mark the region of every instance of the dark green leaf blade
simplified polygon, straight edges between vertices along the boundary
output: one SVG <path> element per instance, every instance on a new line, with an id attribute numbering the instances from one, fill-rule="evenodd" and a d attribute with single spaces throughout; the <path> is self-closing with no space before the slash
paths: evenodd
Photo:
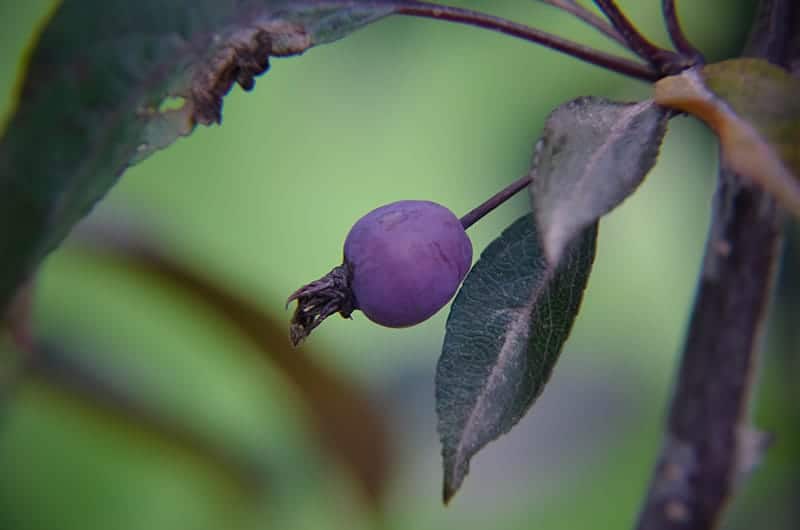
<path id="1" fill-rule="evenodd" d="M 596 97 L 582 97 L 562 105 L 553 111 L 548 119 L 534 159 L 530 189 L 537 221 L 548 260 L 552 263 L 557 263 L 565 246 L 582 230 L 616 207 L 636 189 L 655 163 L 666 131 L 669 111 L 648 100 L 640 103 L 619 103 Z"/>
<path id="2" fill-rule="evenodd" d="M 161 2 L 112 0 L 104 1 L 63 1 L 48 21 L 33 49 L 18 96 L 18 105 L 0 141 L 0 314 L 4 311 L 16 288 L 51 249 L 58 245 L 73 227 L 106 194 L 126 168 L 192 131 L 196 124 L 219 123 L 223 96 L 237 83 L 249 91 L 256 77 L 267 70 L 269 56 L 298 55 L 317 43 L 330 42 L 393 11 L 391 1 L 343 0 L 242 0 L 235 2 L 204 0 Z M 183 101 L 183 106 L 167 111 L 163 104 L 173 97 Z"/>
<path id="3" fill-rule="evenodd" d="M 527 214 L 508 227 L 499 238 L 489 245 L 466 279 L 454 302 L 448 319 L 443 351 L 438 363 L 436 377 L 436 404 L 444 467 L 444 498 L 446 503 L 457 490 L 468 472 L 470 459 L 485 445 L 511 429 L 528 410 L 547 382 L 579 309 L 583 294 L 594 259 L 597 229 L 596 223 L 585 229 L 566 250 L 564 258 L 556 269 L 551 267 L 545 258 L 533 218 Z"/>

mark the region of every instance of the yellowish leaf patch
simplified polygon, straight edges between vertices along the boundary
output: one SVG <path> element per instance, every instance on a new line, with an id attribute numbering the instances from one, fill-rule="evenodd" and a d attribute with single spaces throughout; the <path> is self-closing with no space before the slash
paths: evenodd
<path id="1" fill-rule="evenodd" d="M 726 61 L 686 71 L 678 75 L 665 78 L 655 84 L 655 101 L 662 105 L 689 113 L 704 121 L 719 137 L 724 164 L 772 193 L 784 207 L 795 215 L 800 216 L 800 81 L 780 68 L 760 59 L 745 58 Z"/>

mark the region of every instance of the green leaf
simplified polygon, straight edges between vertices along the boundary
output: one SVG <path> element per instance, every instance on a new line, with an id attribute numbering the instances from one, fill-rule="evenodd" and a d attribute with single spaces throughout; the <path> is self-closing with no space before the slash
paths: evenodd
<path id="1" fill-rule="evenodd" d="M 63 0 L 44 28 L 30 56 L 15 111 L 0 143 L 0 314 L 17 287 L 50 250 L 59 244 L 72 228 L 104 196 L 126 168 L 192 131 L 195 125 L 220 122 L 223 96 L 237 83 L 247 90 L 253 87 L 254 77 L 267 70 L 269 56 L 297 55 L 316 44 L 332 41 L 393 11 L 392 2 L 313 0 L 242 0 L 235 2 L 204 0 L 157 2 L 153 0 L 130 2 L 126 0 L 90 1 Z M 179 108 L 168 109 L 176 100 L 183 103 Z"/>
<path id="2" fill-rule="evenodd" d="M 655 84 L 655 100 L 660 104 L 687 112 L 704 121 L 719 137 L 723 163 L 732 170 L 748 178 L 775 196 L 781 205 L 796 216 L 800 216 L 800 96 L 800 81 L 781 68 L 760 59 L 743 58 L 730 60 L 686 71 L 678 75 L 665 78 Z"/>
<path id="3" fill-rule="evenodd" d="M 547 121 L 534 158 L 530 190 L 535 213 L 548 261 L 553 264 L 557 263 L 565 246 L 582 230 L 616 207 L 636 189 L 655 163 L 666 131 L 669 112 L 649 100 L 639 103 L 619 103 L 596 97 L 582 97 L 562 105 L 553 111 Z"/>
<path id="4" fill-rule="evenodd" d="M 455 494 L 469 470 L 470 459 L 485 445 L 511 429 L 527 411 L 541 392 L 550 375 L 577 315 L 594 258 L 597 229 L 596 223 L 585 229 L 566 250 L 564 258 L 555 269 L 545 259 L 532 215 L 526 215 L 507 228 L 500 237 L 490 244 L 467 277 L 454 302 L 448 319 L 443 351 L 438 363 L 436 377 L 436 401 L 439 433 L 444 463 L 444 499 L 446 503 Z"/>

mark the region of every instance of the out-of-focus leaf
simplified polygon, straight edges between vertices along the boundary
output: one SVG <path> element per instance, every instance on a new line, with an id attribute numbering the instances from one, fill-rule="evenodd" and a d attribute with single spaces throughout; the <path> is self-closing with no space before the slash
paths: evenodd
<path id="1" fill-rule="evenodd" d="M 16 349 L 12 347 L 12 341 L 2 329 L 0 329 L 0 429 L 2 426 L 3 416 L 5 412 L 5 408 L 13 395 L 15 389 L 20 379 L 21 367 L 23 363 L 23 356 Z"/>
<path id="2" fill-rule="evenodd" d="M 232 2 L 205 0 L 159 2 L 148 0 L 133 2 L 123 0 L 91 1 L 64 0 L 50 18 L 32 52 L 18 98 L 17 108 L 0 143 L 0 314 L 18 286 L 47 253 L 62 241 L 73 225 L 103 197 L 127 167 L 193 130 L 195 125 L 220 122 L 223 97 L 236 82 L 247 90 L 253 88 L 254 77 L 268 70 L 269 57 L 300 54 L 315 44 L 333 41 L 366 24 L 392 13 L 391 1 L 325 0 L 243 0 Z M 181 107 L 168 110 L 173 98 L 183 101 Z"/>
<path id="3" fill-rule="evenodd" d="M 31 318 L 34 290 L 34 281 L 32 280 L 19 288 L 7 311 L 5 322 L 0 318 L 0 333 L 7 329 L 16 348 L 25 352 L 32 352 L 35 348 L 31 326 Z"/>
<path id="4" fill-rule="evenodd" d="M 263 355 L 263 359 L 282 372 L 297 389 L 297 395 L 303 398 L 322 446 L 345 466 L 355 479 L 365 499 L 378 515 L 381 511 L 390 478 L 392 454 L 385 421 L 373 405 L 366 391 L 353 382 L 343 379 L 313 360 L 314 356 L 307 348 L 295 349 L 290 346 L 284 325 L 262 310 L 253 302 L 228 290 L 173 259 L 158 246 L 135 233 L 117 228 L 97 228 L 80 232 L 78 240 L 85 248 L 111 259 L 118 260 L 122 266 L 150 275 L 155 279 L 166 283 L 205 304 L 252 342 Z"/>
<path id="5" fill-rule="evenodd" d="M 655 99 L 659 104 L 687 112 L 704 121 L 719 137 L 723 161 L 734 171 L 749 178 L 775 196 L 782 206 L 800 217 L 800 81 L 781 68 L 760 59 L 743 58 L 730 60 L 687 71 L 679 75 L 665 78 L 655 84 Z"/>
<path id="6" fill-rule="evenodd" d="M 578 312 L 594 258 L 597 229 L 597 222 L 586 228 L 565 251 L 564 257 L 556 268 L 551 267 L 545 257 L 532 215 L 526 215 L 507 228 L 500 237 L 490 244 L 467 277 L 453 304 L 447 323 L 443 351 L 438 363 L 436 377 L 436 401 L 439 433 L 444 463 L 444 501 L 448 501 L 457 490 L 468 472 L 470 459 L 485 445 L 511 429 L 527 411 L 544 388 Z"/>
<path id="7" fill-rule="evenodd" d="M 32 331 L 31 321 L 34 287 L 34 282 L 30 281 L 19 289 L 7 312 L 5 320 L 0 319 L 0 415 L 6 398 L 12 395 L 22 376 L 23 368 L 26 359 L 34 354 L 36 346 Z"/>
<path id="8" fill-rule="evenodd" d="M 103 415 L 108 419 L 126 426 L 195 456 L 206 465 L 212 467 L 237 485 L 240 492 L 247 497 L 255 496 L 264 489 L 269 478 L 257 461 L 242 452 L 208 441 L 201 435 L 166 416 L 161 415 L 140 392 L 146 391 L 146 386 L 134 384 L 125 374 L 113 373 L 107 369 L 100 370 L 94 366 L 79 361 L 75 354 L 69 355 L 54 346 L 44 344 L 36 346 L 25 362 L 25 382 L 35 382 L 50 390 L 65 394 L 73 401 L 84 405 L 87 409 Z"/>
<path id="9" fill-rule="evenodd" d="M 144 388 L 116 386 L 113 396 L 81 379 L 83 373 L 101 376 L 107 387 L 107 373 L 95 363 L 73 357 L 93 353 L 83 348 L 39 348 L 45 359 L 36 359 L 14 390 L 13 399 L 0 410 L 0 466 L 4 471 L 4 480 L 0 485 L 0 528 L 22 530 L 46 528 L 72 529 L 113 528 L 120 530 L 145 530 L 180 527 L 207 530 L 222 528 L 245 528 L 257 511 L 262 527 L 269 524 L 271 512 L 279 504 L 285 479 L 276 473 L 283 464 L 225 443 L 211 442 L 212 436 L 197 436 L 200 431 L 175 422 L 161 407 L 154 406 Z M 116 401 L 126 389 L 135 390 L 132 396 L 138 403 Z M 114 371 L 116 384 L 128 377 L 129 373 Z M 137 417 L 133 409 L 121 407 L 133 405 L 141 415 Z"/>
<path id="10" fill-rule="evenodd" d="M 577 234 L 617 206 L 636 189 L 655 163 L 666 129 L 669 112 L 650 101 L 638 103 L 619 103 L 596 97 L 581 97 L 560 106 L 552 112 L 546 123 L 542 137 L 537 146 L 531 171 L 532 181 L 530 188 L 535 214 L 548 262 L 557 264 L 565 247 Z"/>

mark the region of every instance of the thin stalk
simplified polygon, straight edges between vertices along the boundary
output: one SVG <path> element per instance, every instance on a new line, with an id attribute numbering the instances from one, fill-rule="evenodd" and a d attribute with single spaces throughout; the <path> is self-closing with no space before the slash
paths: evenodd
<path id="1" fill-rule="evenodd" d="M 620 44 L 627 49 L 628 44 L 624 37 L 611 25 L 605 20 L 592 12 L 573 0 L 539 0 L 544 3 L 562 10 L 572 15 L 593 27 L 611 39 Z"/>
<path id="2" fill-rule="evenodd" d="M 614 0 L 594 0 L 595 4 L 599 7 L 619 33 L 623 36 L 632 51 L 664 75 L 671 75 L 678 72 L 682 69 L 683 61 L 676 53 L 662 48 L 654 44 L 643 35 L 639 31 L 616 4 Z"/>
<path id="3" fill-rule="evenodd" d="M 679 20 L 677 13 L 675 0 L 662 0 L 662 6 L 663 16 L 665 20 L 670 38 L 674 46 L 679 53 L 684 56 L 694 58 L 696 62 L 704 62 L 702 54 L 688 39 L 684 32 Z"/>
<path id="4" fill-rule="evenodd" d="M 456 7 L 409 1 L 396 6 L 394 14 L 441 20 L 483 28 L 539 44 L 582 60 L 635 79 L 650 82 L 658 80 L 662 75 L 649 66 L 586 46 L 528 26 L 490 15 Z"/>
<path id="5" fill-rule="evenodd" d="M 465 230 L 512 197 L 529 185 L 531 181 L 531 176 L 527 175 L 515 181 L 466 214 L 460 219 L 461 223 Z"/>

